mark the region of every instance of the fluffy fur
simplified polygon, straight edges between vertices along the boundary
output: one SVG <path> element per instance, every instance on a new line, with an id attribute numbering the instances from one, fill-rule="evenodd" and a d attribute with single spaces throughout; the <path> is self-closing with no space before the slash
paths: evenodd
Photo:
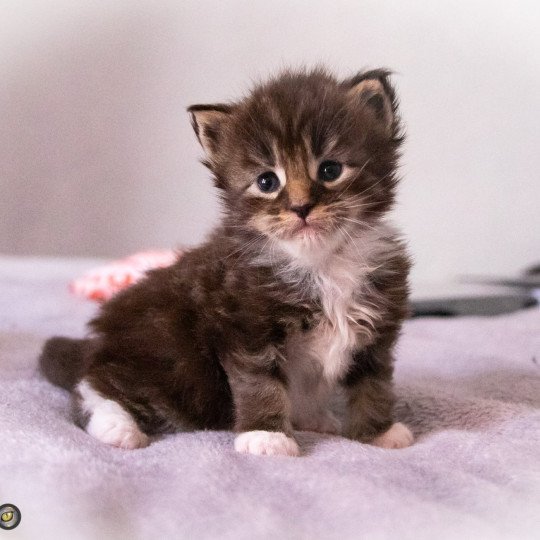
<path id="1" fill-rule="evenodd" d="M 90 324 L 91 333 L 85 341 L 54 338 L 47 343 L 41 358 L 42 371 L 54 382 L 72 390 L 77 423 L 103 442 L 126 448 L 145 446 L 148 435 L 184 429 L 231 428 L 240 433 L 235 449 L 256 454 L 298 455 L 292 428 L 340 433 L 385 447 L 404 447 L 413 441 L 407 427 L 392 423 L 392 349 L 406 313 L 408 258 L 398 234 L 383 219 L 393 204 L 399 146 L 402 141 L 395 94 L 385 70 L 370 71 L 340 82 L 324 70 L 285 72 L 255 89 L 238 103 L 194 106 L 189 109 L 197 136 L 206 153 L 205 161 L 221 194 L 224 212 L 222 223 L 204 244 L 187 252 L 172 266 L 149 272 L 145 279 L 109 300 Z M 345 426 L 328 409 L 328 399 L 338 388 L 344 391 L 348 406 Z M 260 178 L 271 173 L 275 183 L 271 191 L 261 188 Z M 334 164 L 333 178 L 324 175 L 324 163 Z"/>

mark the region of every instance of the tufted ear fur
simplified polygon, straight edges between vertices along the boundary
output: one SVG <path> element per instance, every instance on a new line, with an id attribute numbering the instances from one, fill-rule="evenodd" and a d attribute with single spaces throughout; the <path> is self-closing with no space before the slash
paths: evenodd
<path id="1" fill-rule="evenodd" d="M 395 127 L 395 118 L 397 110 L 397 101 L 395 96 L 395 92 L 388 79 L 390 71 L 383 69 L 378 69 L 358 74 L 344 83 L 349 89 L 349 93 L 352 99 L 357 100 L 371 111 L 375 118 L 386 134 L 392 135 Z"/>
<path id="2" fill-rule="evenodd" d="M 212 159 L 217 150 L 224 131 L 225 125 L 229 118 L 233 108 L 231 105 L 223 104 L 214 104 L 212 105 L 192 105 L 187 109 L 191 116 L 191 123 L 199 141 L 209 159 Z"/>

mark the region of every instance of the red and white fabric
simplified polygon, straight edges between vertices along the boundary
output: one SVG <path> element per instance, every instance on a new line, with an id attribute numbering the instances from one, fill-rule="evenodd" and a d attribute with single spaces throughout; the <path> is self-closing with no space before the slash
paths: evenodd
<path id="1" fill-rule="evenodd" d="M 133 284 L 141 279 L 147 271 L 156 268 L 169 266 L 181 255 L 181 251 L 165 250 L 154 250 L 150 251 L 139 252 L 121 260 L 117 260 L 105 265 L 91 270 L 70 283 L 70 290 L 75 294 L 96 301 L 105 301 L 121 290 Z"/>

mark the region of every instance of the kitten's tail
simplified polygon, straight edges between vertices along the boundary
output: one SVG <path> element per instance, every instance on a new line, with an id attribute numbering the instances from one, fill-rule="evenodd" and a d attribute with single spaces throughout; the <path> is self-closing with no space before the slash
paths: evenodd
<path id="1" fill-rule="evenodd" d="M 86 369 L 87 359 L 89 356 L 87 353 L 91 340 L 87 339 L 74 339 L 63 337 L 54 337 L 46 341 L 39 359 L 39 366 L 42 373 L 50 382 L 67 390 L 71 390 L 82 377 Z"/>

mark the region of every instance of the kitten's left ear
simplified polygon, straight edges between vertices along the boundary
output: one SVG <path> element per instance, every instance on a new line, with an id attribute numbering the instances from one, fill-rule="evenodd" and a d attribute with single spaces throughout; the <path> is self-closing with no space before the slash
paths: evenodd
<path id="1" fill-rule="evenodd" d="M 218 149 L 226 124 L 229 119 L 233 109 L 232 105 L 222 104 L 215 104 L 211 105 L 192 105 L 187 109 L 191 116 L 191 122 L 198 139 L 206 154 L 211 159 Z"/>
<path id="2" fill-rule="evenodd" d="M 385 69 L 379 69 L 357 74 L 343 83 L 348 89 L 350 97 L 367 108 L 374 116 L 376 120 L 388 135 L 392 135 L 396 126 L 396 122 L 397 102 L 394 90 L 389 81 L 390 71 Z"/>

